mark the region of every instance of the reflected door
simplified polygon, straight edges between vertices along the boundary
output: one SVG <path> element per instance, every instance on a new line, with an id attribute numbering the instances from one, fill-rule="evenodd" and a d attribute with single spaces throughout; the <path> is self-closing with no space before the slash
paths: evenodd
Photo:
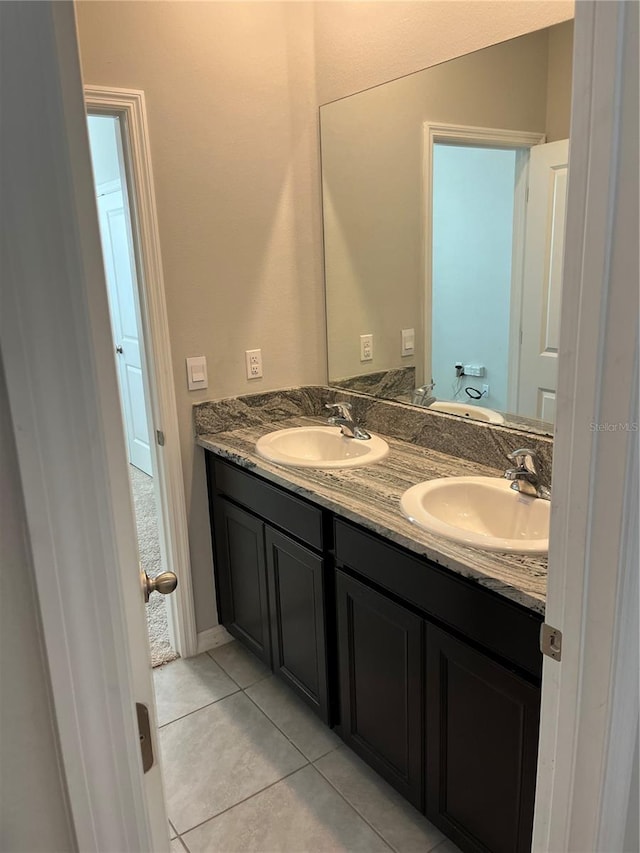
<path id="1" fill-rule="evenodd" d="M 135 265 L 130 246 L 127 220 L 122 190 L 118 188 L 112 191 L 100 193 L 98 197 L 99 218 L 111 318 L 117 357 L 117 363 L 126 438 L 130 462 L 148 475 L 153 476 L 150 442 L 150 434 L 145 402 L 141 355 L 136 306 L 136 292 Z"/>
<path id="2" fill-rule="evenodd" d="M 561 141 L 531 147 L 529 166 L 529 191 L 527 209 L 522 307 L 519 391 L 517 410 L 519 414 L 553 423 L 555 419 L 558 347 L 565 229 L 565 219 L 569 140 Z"/>

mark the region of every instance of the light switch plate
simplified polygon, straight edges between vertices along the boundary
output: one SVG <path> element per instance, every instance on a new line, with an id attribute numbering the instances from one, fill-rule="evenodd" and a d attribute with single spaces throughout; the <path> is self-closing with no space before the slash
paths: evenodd
<path id="1" fill-rule="evenodd" d="M 207 389 L 208 383 L 206 357 L 204 356 L 186 358 L 188 386 L 188 390 L 194 390 Z"/>
<path id="2" fill-rule="evenodd" d="M 403 329 L 401 333 L 402 339 L 401 356 L 414 355 L 415 339 L 415 332 L 413 328 L 408 329 Z"/>

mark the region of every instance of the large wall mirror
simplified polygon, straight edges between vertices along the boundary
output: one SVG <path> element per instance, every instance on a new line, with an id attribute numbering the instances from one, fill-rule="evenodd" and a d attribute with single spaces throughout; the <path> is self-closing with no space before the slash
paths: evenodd
<path id="1" fill-rule="evenodd" d="M 573 24 L 572 20 L 458 58 L 325 105 L 320 108 L 322 160 L 329 384 L 479 419 L 551 432 L 554 419 L 571 91 Z"/>

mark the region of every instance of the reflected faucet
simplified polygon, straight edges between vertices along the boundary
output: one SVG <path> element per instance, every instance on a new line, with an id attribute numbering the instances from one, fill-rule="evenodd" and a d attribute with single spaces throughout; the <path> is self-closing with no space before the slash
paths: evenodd
<path id="1" fill-rule="evenodd" d="M 505 479 L 512 480 L 511 488 L 523 494 L 546 500 L 551 500 L 551 490 L 540 483 L 540 478 L 538 470 L 539 460 L 535 451 L 527 448 L 521 448 L 508 455 L 508 459 L 516 463 L 516 467 L 507 469 L 504 474 Z"/>
<path id="2" fill-rule="evenodd" d="M 434 389 L 436 384 L 432 377 L 431 382 L 428 382 L 414 390 L 412 396 L 412 403 L 415 405 L 423 406 L 427 407 L 437 400 L 431 393 Z"/>
<path id="3" fill-rule="evenodd" d="M 361 440 L 367 440 L 372 437 L 368 432 L 355 423 L 352 417 L 352 407 L 350 403 L 346 402 L 325 403 L 325 408 L 331 410 L 335 413 L 328 418 L 329 423 L 340 426 L 342 435 L 346 437 Z"/>

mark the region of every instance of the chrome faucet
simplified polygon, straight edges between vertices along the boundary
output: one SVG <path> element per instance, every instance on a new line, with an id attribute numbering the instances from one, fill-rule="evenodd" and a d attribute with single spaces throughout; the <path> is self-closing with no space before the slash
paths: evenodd
<path id="1" fill-rule="evenodd" d="M 412 396 L 412 402 L 413 404 L 427 407 L 437 400 L 431 393 L 434 389 L 436 384 L 432 377 L 431 381 L 419 387 L 414 390 Z"/>
<path id="2" fill-rule="evenodd" d="M 368 432 L 356 424 L 352 417 L 352 407 L 350 403 L 346 402 L 325 403 L 325 409 L 333 410 L 334 414 L 328 418 L 329 423 L 340 426 L 342 435 L 346 437 L 362 440 L 367 440 L 372 437 Z"/>
<path id="3" fill-rule="evenodd" d="M 508 459 L 516 463 L 515 467 L 505 470 L 504 477 L 508 480 L 512 480 L 511 488 L 523 494 L 546 500 L 551 500 L 551 490 L 540 483 L 540 476 L 538 470 L 539 460 L 537 455 L 532 449 L 522 448 L 508 454 Z"/>

